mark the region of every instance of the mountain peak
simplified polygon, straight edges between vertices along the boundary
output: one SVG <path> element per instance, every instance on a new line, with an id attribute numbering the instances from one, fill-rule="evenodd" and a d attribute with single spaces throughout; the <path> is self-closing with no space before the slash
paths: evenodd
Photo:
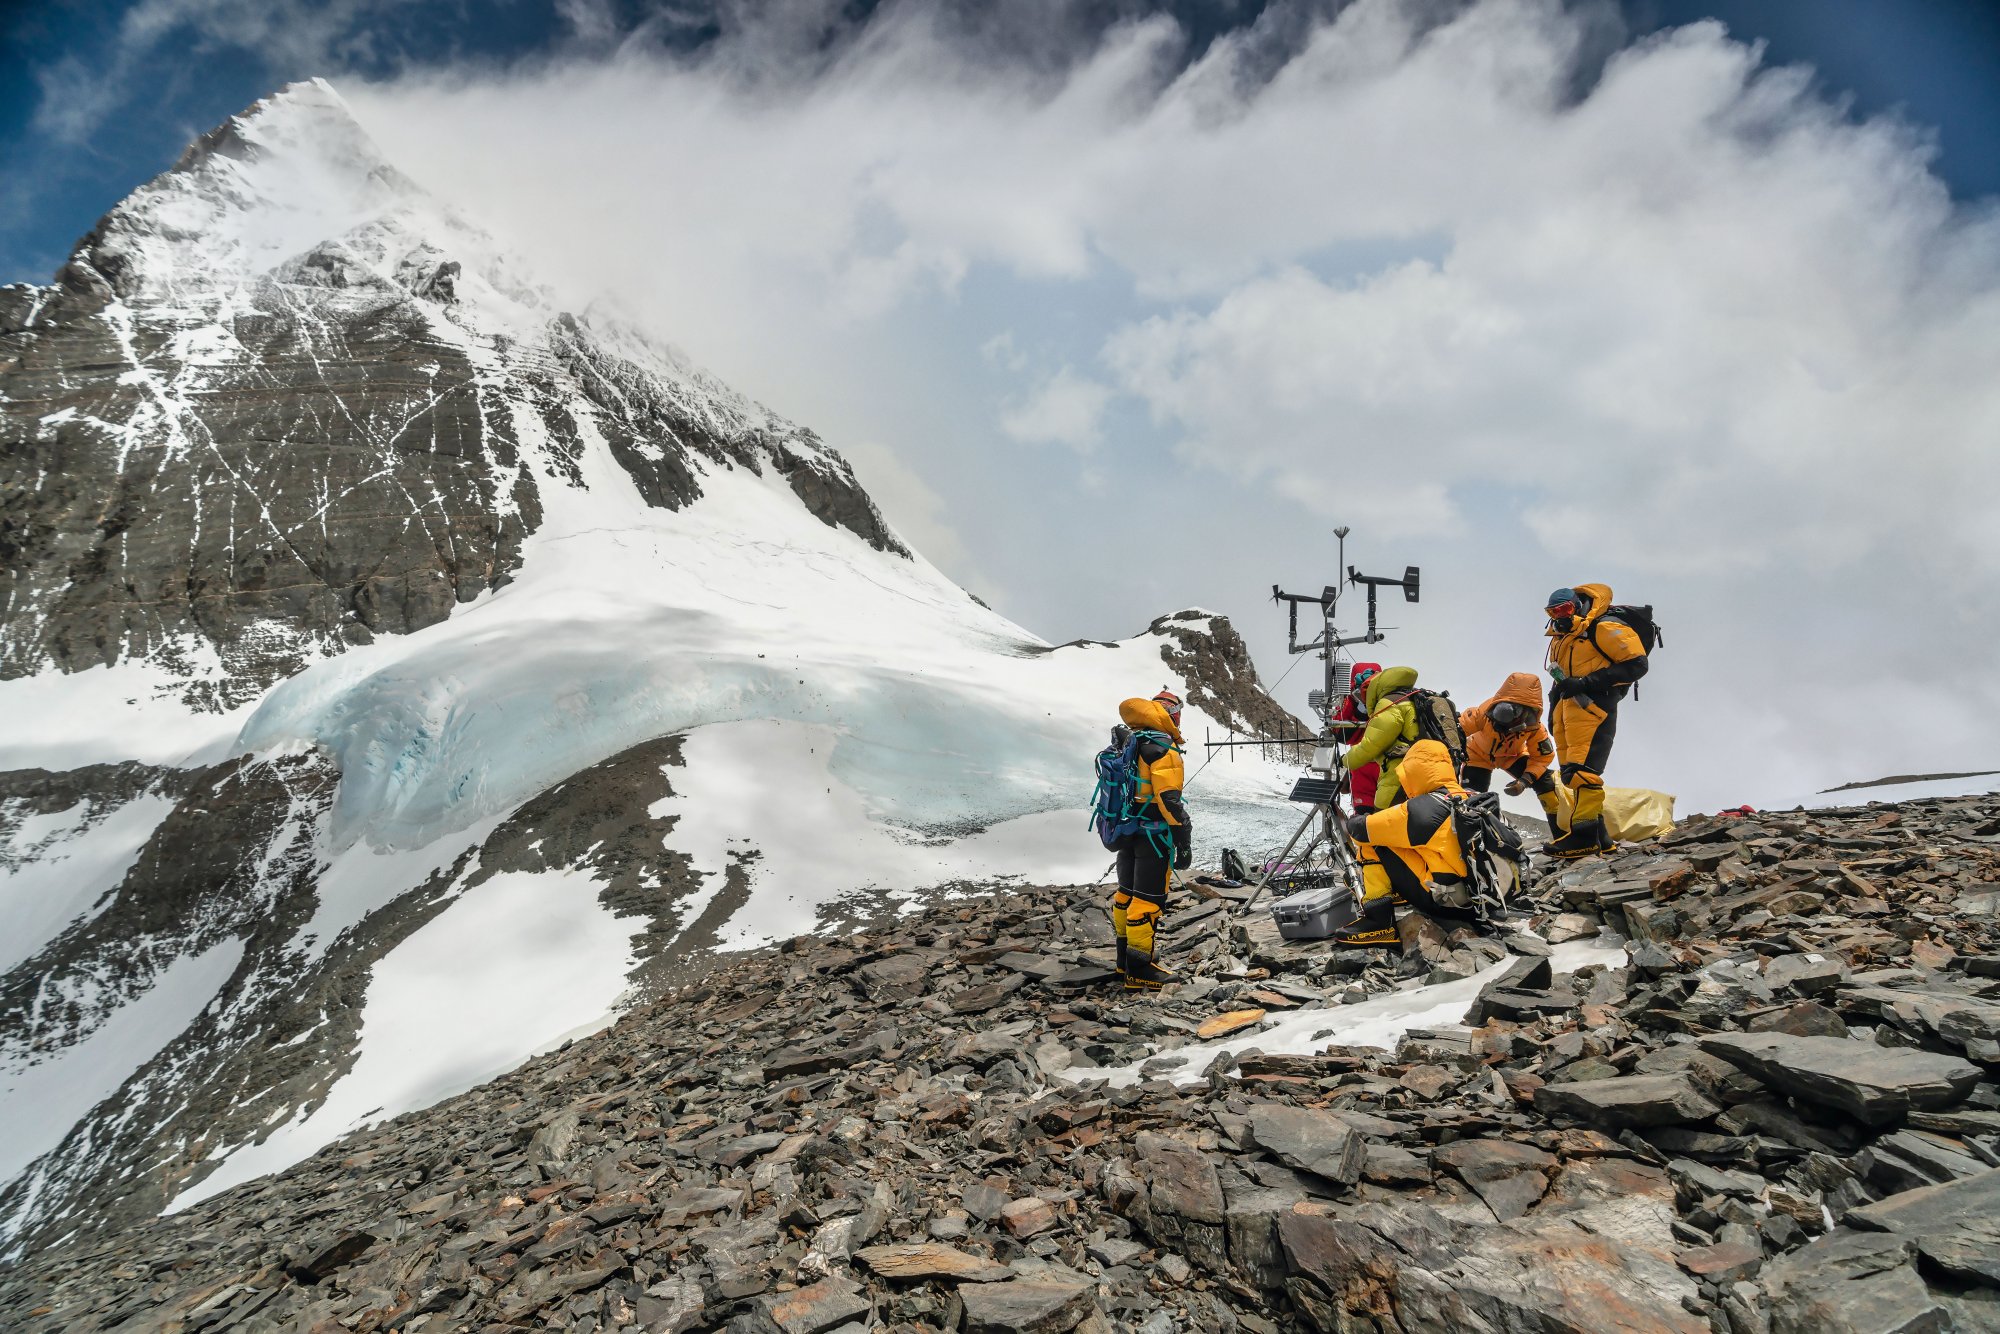
<path id="1" fill-rule="evenodd" d="M 118 297 L 169 301 L 252 282 L 289 260 L 400 208 L 425 201 L 424 191 L 389 163 L 335 89 L 322 78 L 291 84 L 194 141 L 171 169 L 140 187 L 111 210 L 77 246 L 59 278 L 68 287 L 94 288 L 99 279 Z"/>

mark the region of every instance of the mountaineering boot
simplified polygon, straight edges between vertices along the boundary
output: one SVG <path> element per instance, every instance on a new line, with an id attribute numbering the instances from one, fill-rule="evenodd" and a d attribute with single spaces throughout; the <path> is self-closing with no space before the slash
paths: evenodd
<path id="1" fill-rule="evenodd" d="M 1569 832 L 1549 841 L 1542 850 L 1550 857 L 1561 860 L 1572 860 L 1597 854 L 1608 841 L 1608 835 L 1604 832 L 1601 821 L 1573 821 Z"/>
<path id="2" fill-rule="evenodd" d="M 1121 979 L 1128 973 L 1128 943 L 1125 937 L 1121 934 L 1116 943 L 1116 971 Z"/>
<path id="3" fill-rule="evenodd" d="M 1575 789 L 1571 825 L 1568 833 L 1549 842 L 1544 849 L 1553 858 L 1567 860 L 1594 855 L 1610 847 L 1610 839 L 1602 819 L 1605 801 L 1603 786 L 1580 786 Z"/>
<path id="4" fill-rule="evenodd" d="M 1336 931 L 1331 939 L 1336 947 L 1371 948 L 1400 948 L 1401 942 L 1396 926 L 1391 898 L 1385 896 L 1365 901 L 1362 911 L 1350 924 Z"/>
<path id="5" fill-rule="evenodd" d="M 1181 981 L 1178 975 L 1156 964 L 1154 953 L 1156 923 L 1160 913 L 1158 905 L 1134 903 L 1134 911 L 1128 917 L 1124 972 L 1125 990 L 1130 991 L 1154 991 Z"/>
<path id="6" fill-rule="evenodd" d="M 1126 991 L 1157 991 L 1165 987 L 1178 984 L 1181 980 L 1178 974 L 1155 963 L 1151 956 L 1133 954 L 1128 960 L 1128 966 L 1125 976 L 1125 987 Z"/>

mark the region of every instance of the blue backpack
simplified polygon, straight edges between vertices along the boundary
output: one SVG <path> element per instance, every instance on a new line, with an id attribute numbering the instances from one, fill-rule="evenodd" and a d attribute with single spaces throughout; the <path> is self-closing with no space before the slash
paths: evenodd
<path id="1" fill-rule="evenodd" d="M 1121 746 L 1110 746 L 1099 752 L 1095 758 L 1096 786 L 1093 793 L 1091 822 L 1106 850 L 1115 850 L 1123 839 L 1143 831 L 1150 835 L 1156 827 L 1163 827 L 1165 822 L 1156 816 L 1147 816 L 1141 801 L 1141 762 L 1137 751 L 1142 739 L 1150 738 L 1172 747 L 1171 739 L 1161 732 L 1137 731 Z"/>

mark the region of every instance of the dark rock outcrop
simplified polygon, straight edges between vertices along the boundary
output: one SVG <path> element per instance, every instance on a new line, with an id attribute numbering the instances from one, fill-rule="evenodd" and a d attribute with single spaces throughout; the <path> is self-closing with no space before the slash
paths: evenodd
<path id="1" fill-rule="evenodd" d="M 1251 738 L 1307 737 L 1313 731 L 1280 706 L 1263 689 L 1245 642 L 1226 616 L 1192 609 L 1157 618 L 1149 630 L 1167 641 L 1161 652 L 1167 665 L 1189 683 L 1189 701 L 1211 717 Z"/>

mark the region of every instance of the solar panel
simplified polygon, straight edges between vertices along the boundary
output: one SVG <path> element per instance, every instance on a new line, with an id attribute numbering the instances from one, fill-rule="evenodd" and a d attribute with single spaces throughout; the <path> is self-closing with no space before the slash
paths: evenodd
<path id="1" fill-rule="evenodd" d="M 1333 802 L 1340 788 L 1336 779 L 1306 774 L 1297 780 L 1289 798 L 1293 802 L 1317 804 Z"/>

